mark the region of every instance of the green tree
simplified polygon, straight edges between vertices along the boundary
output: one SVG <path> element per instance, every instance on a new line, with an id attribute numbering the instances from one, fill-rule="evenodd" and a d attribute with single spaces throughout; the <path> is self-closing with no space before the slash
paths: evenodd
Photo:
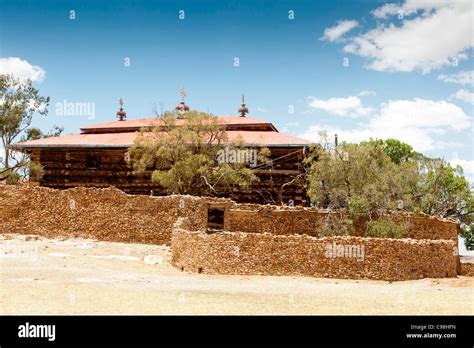
<path id="1" fill-rule="evenodd" d="M 474 250 L 474 246 L 472 242 L 474 229 L 474 195 L 473 190 L 469 183 L 463 175 L 463 169 L 459 166 L 453 167 L 443 159 L 438 159 L 428 158 L 423 156 L 417 161 L 418 169 L 418 179 L 412 195 L 414 202 L 414 211 L 418 211 L 431 215 L 447 218 L 451 218 L 461 224 L 461 234 L 465 239 L 467 249 Z"/>
<path id="2" fill-rule="evenodd" d="M 335 148 L 317 146 L 310 150 L 311 154 L 304 160 L 309 166 L 307 171 L 308 189 L 308 194 L 314 204 L 321 207 L 334 209 L 347 208 L 354 216 L 365 214 L 372 210 L 393 208 L 392 202 L 402 196 L 399 179 L 389 173 L 396 166 L 385 153 L 382 147 L 376 143 L 367 142 L 360 144 L 343 143 Z"/>
<path id="3" fill-rule="evenodd" d="M 133 146 L 129 149 L 129 153 L 132 167 L 136 175 L 150 175 L 152 181 L 167 189 L 168 193 L 199 195 L 212 194 L 220 194 L 234 190 L 248 189 L 252 183 L 259 180 L 245 162 L 231 161 L 218 161 L 220 152 L 226 146 L 228 151 L 244 151 L 251 150 L 238 143 L 229 143 L 226 132 L 215 116 L 197 111 L 190 111 L 182 115 L 174 112 L 165 112 L 161 119 L 163 124 L 152 129 L 142 129 Z M 265 157 L 265 151 L 260 152 L 260 161 Z"/>
<path id="4" fill-rule="evenodd" d="M 29 128 L 31 124 L 34 114 L 46 115 L 48 111 L 49 101 L 49 97 L 40 96 L 38 89 L 34 88 L 31 80 L 21 81 L 10 75 L 0 75 L 0 136 L 2 143 L 3 154 L 0 157 L 0 180 L 5 180 L 9 183 L 16 183 L 21 176 L 27 175 L 28 170 L 29 158 L 28 154 L 21 154 L 12 150 L 10 147 L 16 140 L 25 140 L 36 139 L 41 137 L 59 135 L 63 129 L 57 127 L 49 133 L 43 134 L 38 128 Z"/>
<path id="5" fill-rule="evenodd" d="M 474 220 L 473 192 L 463 174 L 461 167 L 452 167 L 446 161 L 427 157 L 413 151 L 410 146 L 394 139 L 385 141 L 372 140 L 356 144 L 341 143 L 336 149 L 327 145 L 314 147 L 306 159 L 307 171 L 307 186 L 308 194 L 314 204 L 324 208 L 347 208 L 352 219 L 379 210 L 396 209 L 454 219 L 461 224 L 461 234 L 465 237 L 467 249 L 472 248 Z M 388 224 L 377 226 L 376 233 L 391 224 Z"/>
<path id="6" fill-rule="evenodd" d="M 384 140 L 378 139 L 374 140 L 372 139 L 366 142 L 374 144 L 380 145 L 387 156 L 389 156 L 392 161 L 397 164 L 404 162 L 417 157 L 420 153 L 415 152 L 411 146 L 396 139 L 391 138 Z M 366 143 L 365 141 L 361 144 Z"/>

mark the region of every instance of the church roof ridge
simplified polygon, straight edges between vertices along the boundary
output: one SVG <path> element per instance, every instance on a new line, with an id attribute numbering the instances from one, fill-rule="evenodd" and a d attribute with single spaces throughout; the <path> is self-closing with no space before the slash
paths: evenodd
<path id="1" fill-rule="evenodd" d="M 151 118 L 141 118 L 133 119 L 129 118 L 122 121 L 115 120 L 82 127 L 80 128 L 82 132 L 89 132 L 94 130 L 117 129 L 123 129 L 149 127 L 153 127 L 158 125 L 163 121 L 157 117 Z M 236 116 L 216 116 L 221 120 L 223 125 L 269 125 L 273 130 L 277 130 L 270 121 L 259 119 L 248 116 L 244 117 Z M 185 119 L 177 119 L 176 121 L 178 125 L 181 123 L 185 122 Z"/>

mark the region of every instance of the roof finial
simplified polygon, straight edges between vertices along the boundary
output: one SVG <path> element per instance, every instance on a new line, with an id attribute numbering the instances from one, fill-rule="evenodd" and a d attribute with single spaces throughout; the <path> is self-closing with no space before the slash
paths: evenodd
<path id="1" fill-rule="evenodd" d="M 245 101 L 245 97 L 243 93 L 242 96 L 242 102 L 241 107 L 238 109 L 238 113 L 239 111 L 241 117 L 245 117 L 249 110 L 246 106 Z"/>
<path id="2" fill-rule="evenodd" d="M 184 100 L 186 96 L 186 92 L 184 88 L 184 86 L 183 85 L 180 89 L 180 95 L 181 101 L 175 108 L 175 110 L 177 110 L 179 115 L 178 118 L 182 118 L 180 116 L 186 112 L 189 111 L 189 107 L 186 105 Z"/>
<path id="3" fill-rule="evenodd" d="M 123 111 L 123 101 L 122 96 L 119 100 L 120 109 L 119 110 L 116 115 L 119 120 L 120 121 L 124 121 L 126 117 L 126 112 Z"/>
<path id="4" fill-rule="evenodd" d="M 186 97 L 186 92 L 184 86 L 185 85 L 181 86 L 180 91 L 180 93 L 181 101 L 184 102 L 184 98 Z"/>

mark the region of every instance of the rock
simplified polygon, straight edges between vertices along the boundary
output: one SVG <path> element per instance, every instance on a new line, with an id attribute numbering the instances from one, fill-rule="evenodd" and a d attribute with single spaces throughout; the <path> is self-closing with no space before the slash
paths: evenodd
<path id="1" fill-rule="evenodd" d="M 37 241 L 39 238 L 39 236 L 37 235 L 26 235 L 25 237 L 25 241 Z"/>
<path id="2" fill-rule="evenodd" d="M 146 264 L 153 265 L 160 264 L 163 262 L 163 258 L 161 256 L 157 255 L 147 255 L 144 257 L 144 261 Z"/>

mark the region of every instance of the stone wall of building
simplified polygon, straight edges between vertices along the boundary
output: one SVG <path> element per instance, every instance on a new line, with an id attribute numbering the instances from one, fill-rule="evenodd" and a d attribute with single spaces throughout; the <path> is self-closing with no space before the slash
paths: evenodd
<path id="1" fill-rule="evenodd" d="M 250 275 L 254 274 L 271 275 L 291 275 L 321 277 L 359 279 L 375 279 L 393 281 L 424 278 L 453 277 L 457 275 L 456 244 L 450 240 L 387 239 L 354 237 L 335 237 L 317 238 L 306 235 L 274 235 L 267 233 L 221 232 L 210 234 L 200 231 L 189 231 L 178 227 L 173 230 L 171 243 L 172 257 L 172 264 L 181 270 L 201 273 Z"/>
<path id="2" fill-rule="evenodd" d="M 151 171 L 147 172 L 140 176 L 132 175 L 130 165 L 125 159 L 127 148 L 84 148 L 80 149 L 64 148 L 56 148 L 34 149 L 31 154 L 32 160 L 41 164 L 44 168 L 44 175 L 37 183 L 42 186 L 59 189 L 65 189 L 79 187 L 88 187 L 103 188 L 111 186 L 117 187 L 127 193 L 148 195 L 152 190 L 157 195 L 166 195 L 166 190 L 151 180 Z M 271 171 L 262 169 L 254 172 L 260 180 L 252 186 L 249 190 L 228 192 L 228 197 L 232 197 L 236 201 L 262 203 L 282 200 L 286 202 L 292 200 L 297 204 L 302 204 L 307 199 L 303 185 L 300 181 L 286 186 L 281 198 L 279 188 L 293 179 L 297 175 L 302 173 L 301 164 L 304 153 L 297 148 L 282 146 L 284 147 L 272 147 L 269 159 L 285 157 L 285 161 L 275 161 Z M 91 155 L 99 160 L 100 164 L 97 168 L 92 170 L 88 168 L 87 159 Z M 256 191 L 265 191 L 265 198 Z"/>

